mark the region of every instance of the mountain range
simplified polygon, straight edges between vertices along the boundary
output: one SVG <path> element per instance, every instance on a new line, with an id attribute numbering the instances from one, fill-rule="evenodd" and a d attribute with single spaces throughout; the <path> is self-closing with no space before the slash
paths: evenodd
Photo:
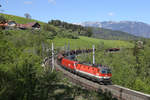
<path id="1" fill-rule="evenodd" d="M 93 27 L 103 28 L 108 29 L 120 31 L 129 33 L 136 36 L 142 36 L 140 37 L 150 38 L 150 25 L 146 23 L 142 22 L 130 21 L 119 21 L 121 22 L 109 21 L 97 22 L 93 22 L 87 21 L 89 22 L 74 23 L 76 24 L 84 26 Z"/>

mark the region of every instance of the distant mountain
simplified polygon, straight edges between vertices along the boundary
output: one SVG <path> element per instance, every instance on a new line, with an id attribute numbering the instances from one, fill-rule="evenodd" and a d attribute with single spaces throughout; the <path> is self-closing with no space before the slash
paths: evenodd
<path id="1" fill-rule="evenodd" d="M 93 27 L 92 29 L 93 33 L 93 37 L 96 38 L 98 38 L 110 40 L 136 40 L 143 39 L 141 37 L 135 36 L 131 34 L 124 32 L 120 31 L 116 31 L 109 29 L 100 28 L 96 27 Z"/>
<path id="2" fill-rule="evenodd" d="M 108 29 L 121 31 L 129 33 L 136 36 L 140 36 L 148 38 L 150 38 L 150 25 L 142 22 L 130 21 L 122 21 L 118 22 L 110 21 L 105 21 L 103 22 L 88 22 L 78 23 L 78 24 L 83 26 L 98 27 Z"/>

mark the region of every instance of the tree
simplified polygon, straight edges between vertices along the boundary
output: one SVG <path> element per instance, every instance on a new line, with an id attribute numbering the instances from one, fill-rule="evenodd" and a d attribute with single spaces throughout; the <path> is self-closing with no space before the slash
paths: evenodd
<path id="1" fill-rule="evenodd" d="M 4 10 L 2 9 L 0 9 L 0 12 L 4 12 Z M 1 3 L 0 6 L 1 7 L 2 7 Z"/>
<path id="2" fill-rule="evenodd" d="M 31 19 L 31 15 L 29 13 L 25 13 L 24 15 L 27 19 Z"/>
<path id="3" fill-rule="evenodd" d="M 86 29 L 87 33 L 86 31 L 86 36 L 91 37 L 93 33 L 92 30 L 92 28 L 91 27 L 87 27 L 87 31 Z"/>
<path id="4" fill-rule="evenodd" d="M 6 20 L 4 16 L 0 15 L 0 23 L 6 23 Z"/>

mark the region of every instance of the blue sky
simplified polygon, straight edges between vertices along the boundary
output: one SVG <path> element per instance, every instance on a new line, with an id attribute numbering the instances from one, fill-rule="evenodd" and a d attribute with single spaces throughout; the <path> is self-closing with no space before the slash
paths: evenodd
<path id="1" fill-rule="evenodd" d="M 3 6 L 0 9 L 3 9 L 4 11 L 3 13 L 11 14 L 19 16 L 24 16 L 24 13 L 29 13 L 32 17 L 34 19 L 42 21 L 47 22 L 52 19 L 57 19 L 73 23 L 75 22 L 94 21 L 120 21 L 124 20 L 135 21 L 140 21 L 145 22 L 150 24 L 150 0 L 0 0 L 0 4 Z"/>

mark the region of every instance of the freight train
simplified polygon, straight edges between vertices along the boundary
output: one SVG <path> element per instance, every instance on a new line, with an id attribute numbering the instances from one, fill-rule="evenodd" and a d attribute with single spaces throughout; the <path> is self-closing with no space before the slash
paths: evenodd
<path id="1" fill-rule="evenodd" d="M 87 49 L 89 50 L 78 50 L 74 51 L 74 50 L 70 52 L 64 53 L 66 52 L 62 52 L 58 54 L 57 60 L 60 65 L 67 70 L 73 73 L 86 78 L 99 83 L 102 84 L 112 84 L 111 79 L 112 74 L 110 69 L 107 67 L 101 66 L 103 65 L 93 65 L 83 64 L 78 61 L 75 61 L 74 59 L 74 55 L 77 54 L 78 54 L 84 51 L 84 52 L 89 53 L 87 52 L 92 52 L 92 49 Z M 67 56 L 69 55 L 72 57 Z"/>

